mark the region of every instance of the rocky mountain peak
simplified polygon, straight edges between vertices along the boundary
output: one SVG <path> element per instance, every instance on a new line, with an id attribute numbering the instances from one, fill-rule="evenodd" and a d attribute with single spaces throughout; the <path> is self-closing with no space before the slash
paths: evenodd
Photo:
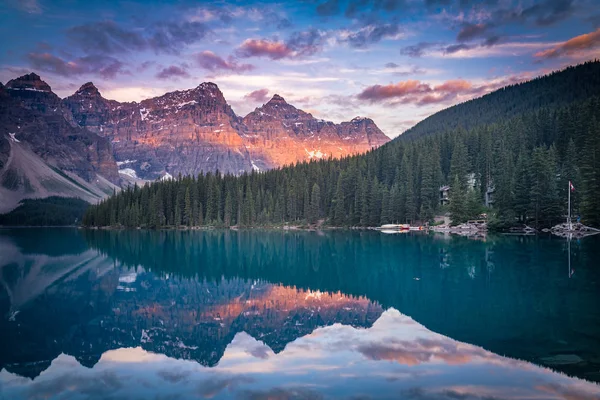
<path id="1" fill-rule="evenodd" d="M 219 88 L 215 83 L 211 82 L 203 82 L 193 91 L 202 95 L 203 96 L 207 96 L 224 101 L 225 101 L 224 95 L 222 93 Z"/>
<path id="2" fill-rule="evenodd" d="M 281 96 L 277 94 L 275 94 L 268 102 L 264 104 L 262 108 L 269 109 L 275 109 L 279 107 L 286 108 L 291 108 L 295 109 L 295 107 L 294 107 L 285 101 L 285 99 Z"/>
<path id="3" fill-rule="evenodd" d="M 25 90 L 36 91 L 51 92 L 51 88 L 45 81 L 41 80 L 40 76 L 34 73 L 30 73 L 9 81 L 6 85 L 7 89 L 18 90 Z"/>
<path id="4" fill-rule="evenodd" d="M 93 96 L 100 96 L 100 93 L 96 86 L 91 82 L 86 82 L 88 83 L 83 84 L 75 94 Z"/>
<path id="5" fill-rule="evenodd" d="M 270 101 L 267 103 L 283 103 L 287 104 L 284 98 L 281 96 L 277 94 L 274 94 Z"/>
<path id="6" fill-rule="evenodd" d="M 255 112 L 257 111 L 266 113 L 269 115 L 276 116 L 280 118 L 285 119 L 311 118 L 310 114 L 306 113 L 303 111 L 286 102 L 284 98 L 277 94 L 275 94 L 268 102 L 261 107 L 257 108 Z"/>

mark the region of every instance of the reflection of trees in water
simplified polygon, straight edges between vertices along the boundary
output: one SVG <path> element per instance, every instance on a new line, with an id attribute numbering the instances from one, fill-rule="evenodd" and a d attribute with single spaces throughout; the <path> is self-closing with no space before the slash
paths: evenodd
<path id="1" fill-rule="evenodd" d="M 224 276 L 264 279 L 304 288 L 364 296 L 387 307 L 394 307 L 435 331 L 461 341 L 480 345 L 497 353 L 535 361 L 551 352 L 572 352 L 587 360 L 598 359 L 600 352 L 597 344 L 600 337 L 600 310 L 594 306 L 600 303 L 598 284 L 600 272 L 595 266 L 599 249 L 595 238 L 587 238 L 572 261 L 578 273 L 570 280 L 565 273 L 567 258 L 560 240 L 541 236 L 506 236 L 490 237 L 484 242 L 459 237 L 446 240 L 432 236 L 404 236 L 400 238 L 371 232 L 327 232 L 323 237 L 309 232 L 257 231 L 146 232 L 85 231 L 85 236 L 90 245 L 130 266 L 142 265 L 155 272 L 215 279 Z M 599 366 L 561 365 L 562 370 L 574 372 Z"/>

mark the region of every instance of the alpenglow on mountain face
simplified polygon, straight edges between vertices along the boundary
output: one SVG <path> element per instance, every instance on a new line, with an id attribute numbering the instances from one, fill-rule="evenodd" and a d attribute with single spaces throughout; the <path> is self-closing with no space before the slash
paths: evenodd
<path id="1" fill-rule="evenodd" d="M 172 92 L 139 102 L 123 103 L 103 98 L 99 90 L 90 82 L 84 84 L 71 96 L 61 100 L 38 75 L 30 73 L 0 86 L 0 213 L 14 209 L 21 199 L 54 196 L 78 197 L 92 203 L 112 193 L 117 188 L 142 179 L 151 180 L 171 176 L 215 172 L 238 174 L 255 170 L 263 170 L 303 161 L 362 153 L 390 141 L 371 119 L 359 118 L 339 124 L 316 119 L 311 115 L 288 104 L 277 94 L 270 101 L 243 118 L 235 114 L 216 84 L 206 82 L 192 89 Z"/>
<path id="2" fill-rule="evenodd" d="M 115 157 L 120 163 L 121 171 L 126 170 L 128 174 L 145 179 L 155 179 L 166 174 L 193 174 L 218 170 L 225 173 L 237 174 L 253 170 L 263 170 L 312 159 L 339 157 L 364 152 L 390 141 L 371 119 L 357 119 L 339 124 L 316 119 L 311 115 L 290 105 L 281 97 L 276 95 L 268 102 L 243 118 L 237 116 L 227 102 L 216 84 L 205 82 L 192 89 L 167 93 L 162 96 L 144 100 L 139 103 L 122 103 L 104 99 L 92 83 L 86 83 L 75 94 L 64 99 L 63 103 L 70 109 L 77 124 L 111 140 Z"/>

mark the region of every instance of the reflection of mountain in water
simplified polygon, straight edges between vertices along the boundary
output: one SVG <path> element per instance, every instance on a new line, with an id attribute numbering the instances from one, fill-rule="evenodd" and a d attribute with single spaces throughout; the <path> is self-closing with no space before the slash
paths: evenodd
<path id="1" fill-rule="evenodd" d="M 62 351 L 75 355 L 84 363 L 93 364 L 104 349 L 143 344 L 145 349 L 195 359 L 207 365 L 214 365 L 236 332 L 246 331 L 278 351 L 287 343 L 321 325 L 337 322 L 368 327 L 382 310 L 360 296 L 384 306 L 397 308 L 432 330 L 460 341 L 481 346 L 495 353 L 530 361 L 591 380 L 600 380 L 599 369 L 600 309 L 594 306 L 600 303 L 600 272 L 595 266 L 600 247 L 593 237 L 574 247 L 572 262 L 576 273 L 569 279 L 563 242 L 544 238 L 502 237 L 483 243 L 461 238 L 445 240 L 427 236 L 397 238 L 370 232 L 332 232 L 324 234 L 249 231 L 179 232 L 127 232 L 83 231 L 89 246 L 108 257 L 105 262 L 139 268 L 135 277 L 118 268 L 97 278 L 93 270 L 75 282 L 67 281 L 55 284 L 16 317 L 19 322 L 31 314 L 31 321 L 41 320 L 22 337 L 15 336 L 5 349 L 18 348 L 25 336 L 33 351 L 13 361 L 38 360 L 36 346 L 41 347 L 49 360 Z M 326 293 L 343 293 L 356 298 L 341 296 L 347 304 L 340 306 L 328 295 L 324 295 L 330 308 L 311 302 L 309 289 Z M 38 345 L 46 336 L 62 338 L 62 345 Z M 53 311 L 59 314 L 61 323 L 53 327 Z M 13 327 L 4 319 L 0 324 L 16 335 Z M 32 334 L 41 326 L 54 333 Z M 299 290 L 270 285 L 265 282 L 280 283 Z M 0 299 L 0 311 L 8 310 L 9 306 Z M 173 331 L 160 330 L 172 325 Z"/>
<path id="2" fill-rule="evenodd" d="M 226 349 L 218 365 L 210 368 L 188 361 L 146 351 L 140 347 L 121 348 L 105 352 L 93 368 L 85 368 L 71 356 L 61 354 L 44 373 L 32 380 L 17 377 L 5 371 L 0 371 L 0 395 L 12 399 L 84 398 L 107 399 L 184 399 L 201 398 L 224 399 L 326 399 L 333 398 L 354 399 L 367 398 L 424 400 L 543 399 L 597 399 L 600 394 L 600 386 L 524 362 L 500 356 L 473 345 L 462 343 L 430 331 L 410 318 L 393 309 L 388 309 L 367 329 L 340 324 L 319 328 L 287 345 L 282 352 L 275 354 L 263 343 L 242 332 L 236 334 Z"/>
<path id="3" fill-rule="evenodd" d="M 265 280 L 299 287 L 365 297 L 384 306 L 397 308 L 432 330 L 464 342 L 479 345 L 498 354 L 531 361 L 592 380 L 600 381 L 600 307 L 600 270 L 596 267 L 600 254 L 599 238 L 588 238 L 572 247 L 572 263 L 575 274 L 569 279 L 565 241 L 543 237 L 495 237 L 483 242 L 454 237 L 450 239 L 431 236 L 413 236 L 397 237 L 369 232 L 329 232 L 323 235 L 304 232 L 246 231 L 182 232 L 123 232 L 85 231 L 89 245 L 128 265 L 141 265 L 160 274 L 168 273 L 217 279 L 223 276 Z"/>
<path id="4" fill-rule="evenodd" d="M 124 347 L 138 347 L 175 358 L 192 359 L 207 367 L 216 365 L 236 333 L 243 331 L 265 343 L 276 353 L 282 351 L 287 344 L 319 327 L 338 323 L 367 328 L 380 316 L 382 309 L 364 298 L 355 298 L 336 293 L 294 289 L 268 283 L 235 278 L 212 280 L 165 277 L 161 278 L 152 273 L 115 268 L 112 261 L 92 250 L 73 256 L 23 255 L 12 245 L 12 259 L 22 261 L 0 266 L 7 297 L 0 301 L 3 313 L 10 310 L 0 322 L 3 338 L 0 342 L 0 368 L 25 376 L 34 377 L 49 366 L 51 361 L 61 353 L 72 355 L 83 365 L 92 367 L 106 350 Z M 29 292 L 29 296 L 14 295 Z M 4 239 L 4 248 L 10 247 Z"/>

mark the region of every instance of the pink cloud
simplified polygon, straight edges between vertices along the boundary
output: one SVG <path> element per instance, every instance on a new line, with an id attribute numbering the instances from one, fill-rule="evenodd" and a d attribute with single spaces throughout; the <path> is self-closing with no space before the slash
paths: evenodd
<path id="1" fill-rule="evenodd" d="M 163 69 L 155 76 L 159 79 L 163 79 L 164 80 L 169 79 L 186 78 L 190 76 L 188 72 L 184 68 L 172 65 Z"/>
<path id="2" fill-rule="evenodd" d="M 408 80 L 406 81 L 402 81 L 395 84 L 385 85 L 376 85 L 368 87 L 365 89 L 358 95 L 359 99 L 375 102 L 392 98 L 398 98 L 416 94 L 426 93 L 432 90 L 429 85 L 416 80 Z"/>
<path id="3" fill-rule="evenodd" d="M 567 55 L 565 56 L 575 55 L 583 51 L 595 48 L 600 46 L 600 27 L 598 29 L 592 32 L 574 37 L 551 48 L 537 52 L 534 56 L 538 58 L 554 58 Z"/>
<path id="4" fill-rule="evenodd" d="M 254 69 L 254 66 L 250 64 L 245 64 L 239 63 L 232 57 L 225 59 L 221 57 L 210 51 L 203 51 L 195 56 L 197 64 L 202 68 L 208 70 L 213 71 L 224 70 L 236 72 L 243 72 L 248 71 Z"/>
<path id="5" fill-rule="evenodd" d="M 437 85 L 434 85 L 416 80 L 409 80 L 387 85 L 376 85 L 368 87 L 358 94 L 358 99 L 362 100 L 366 100 L 372 103 L 386 103 L 387 105 L 404 104 L 426 105 L 435 104 L 449 104 L 456 101 L 464 101 L 474 97 L 482 95 L 506 86 L 524 81 L 529 77 L 528 73 L 523 75 L 502 77 L 503 78 L 478 84 L 462 79 L 449 80 Z"/>
<path id="6" fill-rule="evenodd" d="M 120 74 L 131 74 L 125 69 L 125 65 L 120 61 L 110 56 L 100 55 L 93 55 L 80 57 L 70 60 L 66 60 L 48 53 L 28 53 L 27 58 L 31 66 L 41 71 L 48 72 L 67 77 L 72 76 L 86 74 L 94 74 L 110 80 Z"/>
<path id="7" fill-rule="evenodd" d="M 275 60 L 294 55 L 293 52 L 284 42 L 272 41 L 265 39 L 247 39 L 237 48 L 237 54 L 241 57 L 266 57 Z"/>
<path id="8" fill-rule="evenodd" d="M 249 100 L 260 103 L 264 103 L 268 101 L 268 97 L 269 89 L 263 88 L 265 89 L 262 89 L 256 90 L 244 96 L 244 99 Z"/>

